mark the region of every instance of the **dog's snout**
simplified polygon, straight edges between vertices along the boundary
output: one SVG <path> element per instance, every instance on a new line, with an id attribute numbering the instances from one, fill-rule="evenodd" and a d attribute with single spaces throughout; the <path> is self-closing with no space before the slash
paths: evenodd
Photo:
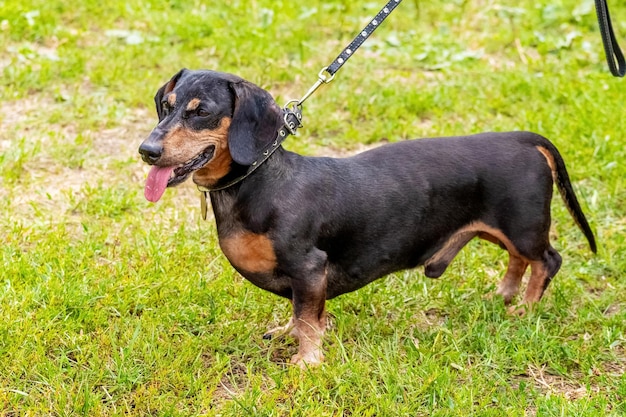
<path id="1" fill-rule="evenodd" d="M 142 158 L 146 163 L 153 164 L 160 158 L 163 152 L 163 147 L 159 144 L 154 143 L 149 141 L 144 141 L 139 148 L 139 153 L 141 154 Z"/>

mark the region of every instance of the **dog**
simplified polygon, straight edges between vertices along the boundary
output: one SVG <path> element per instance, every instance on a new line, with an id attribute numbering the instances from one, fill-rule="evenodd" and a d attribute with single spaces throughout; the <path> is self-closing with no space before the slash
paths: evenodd
<path id="1" fill-rule="evenodd" d="M 561 255 L 550 245 L 551 203 L 554 183 L 594 254 L 596 250 L 595 238 L 571 186 L 564 162 L 553 143 L 532 132 L 485 133 L 467 136 L 410 140 L 390 143 L 347 158 L 309 157 L 290 152 L 280 146 L 251 174 L 246 174 L 262 152 L 273 142 L 285 122 L 283 111 L 267 91 L 237 76 L 213 71 L 183 69 L 157 91 L 155 100 L 159 123 L 138 148 L 143 160 L 152 166 L 146 182 L 145 198 L 156 203 L 167 188 L 179 184 L 192 175 L 193 182 L 209 191 L 220 247 L 232 266 L 245 278 L 260 288 L 291 300 L 294 316 L 281 330 L 289 330 L 299 341 L 298 351 L 290 361 L 303 367 L 323 362 L 321 343 L 326 326 L 325 301 L 360 288 L 390 273 L 423 265 L 426 277 L 440 278 L 457 253 L 475 236 L 497 244 L 509 253 L 509 265 L 495 293 L 511 305 L 527 268 L 532 270 L 521 306 L 531 306 L 539 300 L 562 264 Z"/>

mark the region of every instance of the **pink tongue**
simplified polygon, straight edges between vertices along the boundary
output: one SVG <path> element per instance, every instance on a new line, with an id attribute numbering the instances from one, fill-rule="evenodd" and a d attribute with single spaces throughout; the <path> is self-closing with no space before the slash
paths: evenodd
<path id="1" fill-rule="evenodd" d="M 147 200 L 152 202 L 156 202 L 160 199 L 164 192 L 171 174 L 175 167 L 161 167 L 153 166 L 148 175 L 144 191 L 144 195 Z"/>

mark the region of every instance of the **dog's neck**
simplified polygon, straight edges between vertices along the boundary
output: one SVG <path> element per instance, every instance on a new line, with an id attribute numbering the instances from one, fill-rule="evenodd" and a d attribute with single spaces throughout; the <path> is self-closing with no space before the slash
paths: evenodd
<path id="1" fill-rule="evenodd" d="M 206 220 L 208 211 L 208 205 L 207 201 L 210 195 L 215 212 L 215 202 L 220 201 L 228 201 L 232 199 L 236 199 L 242 187 L 247 188 L 251 184 L 254 188 L 254 184 L 259 183 L 258 179 L 267 176 L 274 177 L 284 170 L 285 163 L 284 162 L 286 152 L 280 145 L 260 164 L 252 170 L 247 166 L 243 166 L 233 162 L 232 163 L 230 172 L 219 180 L 210 188 L 199 185 L 197 187 L 200 192 L 201 212 L 203 220 Z"/>

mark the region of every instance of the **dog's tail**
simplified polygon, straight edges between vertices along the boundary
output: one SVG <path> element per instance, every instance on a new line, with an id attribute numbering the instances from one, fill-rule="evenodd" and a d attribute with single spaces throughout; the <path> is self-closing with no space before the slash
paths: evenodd
<path id="1" fill-rule="evenodd" d="M 544 137 L 540 145 L 537 145 L 537 149 L 545 156 L 552 171 L 554 181 L 565 204 L 570 214 L 585 236 L 593 253 L 597 253 L 597 248 L 595 238 L 590 226 L 583 212 L 572 187 L 568 173 L 566 169 L 565 162 L 555 146 Z"/>

